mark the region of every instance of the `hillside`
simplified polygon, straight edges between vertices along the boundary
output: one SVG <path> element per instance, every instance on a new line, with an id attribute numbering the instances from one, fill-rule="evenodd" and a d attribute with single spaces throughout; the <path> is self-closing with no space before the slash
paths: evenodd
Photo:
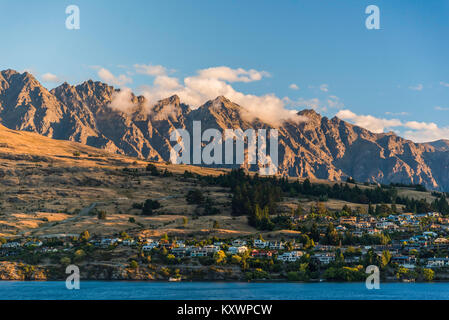
<path id="1" fill-rule="evenodd" d="M 0 126 L 0 174 L 1 180 L 0 203 L 1 207 L 0 224 L 0 236 L 28 236 L 77 235 L 85 230 L 99 236 L 109 235 L 124 231 L 133 234 L 160 236 L 165 233 L 181 236 L 201 236 L 212 235 L 228 237 L 251 234 L 259 232 L 248 225 L 246 216 L 231 216 L 230 189 L 209 185 L 204 189 L 200 180 L 184 176 L 185 171 L 202 176 L 216 176 L 225 172 L 218 169 L 160 163 L 153 163 L 162 174 L 166 169 L 173 174 L 166 176 L 154 176 L 145 169 L 149 162 L 108 152 L 78 143 L 52 139 L 31 132 L 17 131 Z M 212 199 L 219 212 L 213 215 L 198 215 L 198 206 L 186 203 L 185 197 L 188 191 L 199 187 L 205 190 L 206 195 Z M 306 197 L 302 199 L 285 197 L 278 207 L 278 213 L 288 213 L 300 203 L 307 211 L 315 204 L 315 199 Z M 135 203 L 142 203 L 147 199 L 158 200 L 162 206 L 153 216 L 142 216 L 140 209 L 133 208 Z M 362 207 L 367 210 L 367 205 L 353 203 L 341 200 L 329 199 L 325 205 L 331 210 L 340 210 L 345 204 L 355 209 Z M 426 198 L 429 202 L 436 198 L 425 192 L 419 192 L 403 188 L 398 188 L 400 195 L 416 198 Z M 108 218 L 104 221 L 100 221 L 96 214 L 102 211 L 106 212 Z M 212 230 L 212 221 L 218 221 L 220 228 Z M 333 184 L 329 182 L 315 181 L 318 183 Z M 373 188 L 361 185 L 360 188 Z M 132 217 L 136 222 L 129 222 Z"/>
<path id="2" fill-rule="evenodd" d="M 8 128 L 35 132 L 56 139 L 75 141 L 114 153 L 158 161 L 168 160 L 170 149 L 169 133 L 174 129 L 184 128 L 191 131 L 193 121 L 202 120 L 202 129 L 209 128 L 227 129 L 270 128 L 274 126 L 256 119 L 249 121 L 245 115 L 245 109 L 222 96 L 195 109 L 185 105 L 176 95 L 160 101 L 150 108 L 144 97 L 132 95 L 127 103 L 132 106 L 125 110 L 116 107 L 112 100 L 121 92 L 106 84 L 89 80 L 75 87 L 66 83 L 50 91 L 45 88 L 29 73 L 21 74 L 11 69 L 0 72 L 0 122 Z M 279 132 L 279 173 L 294 177 L 323 179 L 337 181 L 352 177 L 356 180 L 384 183 L 422 184 L 431 189 L 449 191 L 449 152 L 446 141 L 423 144 L 414 143 L 390 133 L 376 134 L 357 126 L 352 125 L 335 117 L 331 119 L 321 116 L 311 109 L 298 112 L 307 121 L 299 122 L 287 121 L 277 128 Z"/>

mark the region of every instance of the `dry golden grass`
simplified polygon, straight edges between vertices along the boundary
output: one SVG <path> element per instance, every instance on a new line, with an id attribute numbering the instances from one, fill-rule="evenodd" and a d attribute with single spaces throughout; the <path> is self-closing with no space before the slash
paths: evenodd
<path id="1" fill-rule="evenodd" d="M 247 217 L 232 217 L 230 209 L 230 194 L 221 188 L 208 186 L 204 191 L 217 205 L 221 213 L 214 216 L 196 216 L 196 205 L 188 205 L 184 197 L 191 188 L 202 188 L 193 181 L 181 179 L 181 174 L 187 171 L 203 175 L 217 175 L 228 171 L 209 168 L 161 163 L 152 163 L 162 171 L 166 169 L 176 174 L 172 177 L 154 177 L 144 174 L 144 169 L 149 162 L 139 159 L 118 155 L 73 142 L 55 140 L 33 133 L 10 130 L 0 125 L 0 179 L 1 183 L 0 198 L 0 236 L 12 237 L 25 236 L 44 236 L 60 234 L 78 234 L 87 229 L 92 235 L 109 236 L 125 231 L 132 235 L 161 237 L 165 233 L 172 235 L 204 237 L 208 236 L 233 237 L 254 234 L 258 231 L 247 225 Z M 163 207 L 157 210 L 158 215 L 149 217 L 140 215 L 140 210 L 132 208 L 134 203 L 142 203 L 147 199 L 158 200 Z M 300 203 L 306 211 L 315 202 L 303 200 L 286 198 L 280 205 L 280 211 L 288 213 Z M 361 205 L 331 199 L 324 204 L 331 210 L 340 210 L 345 204 L 355 209 Z M 107 212 L 106 220 L 99 220 L 96 215 L 81 214 L 94 203 L 95 210 Z M 421 193 L 401 188 L 400 193 L 418 197 L 433 198 L 429 193 Z M 273 235 L 296 236 L 294 231 L 278 231 L 274 233 L 262 233 L 267 236 Z M 143 175 L 134 176 L 123 171 L 124 168 L 138 168 Z M 218 222 L 220 228 L 212 229 L 214 221 Z M 333 184 L 334 182 L 320 180 L 315 182 Z M 130 222 L 131 217 L 136 222 Z"/>

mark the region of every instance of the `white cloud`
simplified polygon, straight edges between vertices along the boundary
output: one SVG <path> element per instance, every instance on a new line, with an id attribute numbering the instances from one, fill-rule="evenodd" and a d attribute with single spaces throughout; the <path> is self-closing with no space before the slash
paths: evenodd
<path id="1" fill-rule="evenodd" d="M 198 76 L 202 78 L 210 79 L 214 79 L 226 81 L 231 83 L 234 82 L 249 82 L 258 81 L 265 77 L 269 77 L 270 75 L 267 71 L 258 71 L 253 69 L 249 70 L 241 69 L 243 68 L 234 69 L 224 66 L 220 66 L 218 67 L 214 67 L 201 70 L 198 71 Z"/>
<path id="2" fill-rule="evenodd" d="M 132 79 L 123 74 L 122 74 L 118 76 L 113 75 L 110 71 L 104 68 L 100 68 L 98 71 L 98 75 L 102 81 L 107 82 L 105 83 L 111 84 L 117 86 L 122 86 L 124 85 L 132 82 Z"/>
<path id="3" fill-rule="evenodd" d="M 440 85 L 445 87 L 449 87 L 449 83 L 444 82 L 440 82 Z"/>
<path id="4" fill-rule="evenodd" d="M 449 139 L 449 127 L 440 128 L 434 123 L 429 123 L 412 121 L 406 123 L 405 126 L 406 128 L 413 129 L 405 131 L 405 137 L 416 142 L 428 142 L 443 139 Z"/>
<path id="5" fill-rule="evenodd" d="M 127 88 L 123 88 L 119 91 L 117 91 L 113 93 L 111 102 L 108 106 L 113 109 L 119 111 L 123 112 L 127 112 L 134 107 L 134 105 L 132 101 L 133 95 L 131 89 Z"/>
<path id="6" fill-rule="evenodd" d="M 46 73 L 41 76 L 43 81 L 46 82 L 52 83 L 56 83 L 61 82 L 60 78 L 57 76 L 53 74 L 49 73 Z"/>
<path id="7" fill-rule="evenodd" d="M 161 76 L 167 74 L 167 69 L 164 67 L 160 65 L 151 65 L 139 64 L 135 64 L 134 67 L 137 73 L 142 74 L 144 74 L 152 76 Z"/>
<path id="8" fill-rule="evenodd" d="M 410 114 L 407 112 L 385 112 L 386 115 L 395 116 L 406 116 Z"/>
<path id="9" fill-rule="evenodd" d="M 418 84 L 415 86 L 410 86 L 409 89 L 416 91 L 421 91 L 423 90 L 423 86 L 422 84 Z"/>
<path id="10" fill-rule="evenodd" d="M 253 70 L 255 69 L 247 70 L 241 68 L 233 69 L 223 66 L 198 70 L 195 75 L 184 78 L 182 82 L 179 79 L 165 75 L 156 76 L 152 85 L 141 87 L 141 92 L 152 104 L 171 95 L 176 94 L 180 97 L 182 101 L 190 105 L 194 108 L 198 107 L 207 101 L 214 99 L 218 96 L 224 96 L 243 107 L 244 115 L 249 121 L 258 118 L 264 121 L 275 125 L 285 120 L 295 120 L 299 121 L 304 120 L 299 117 L 294 110 L 289 110 L 285 108 L 285 101 L 277 97 L 273 94 L 267 94 L 260 96 L 242 93 L 234 89 L 230 83 L 237 82 L 249 82 L 262 80 L 265 77 L 270 76 L 268 72 Z"/>
<path id="11" fill-rule="evenodd" d="M 337 113 L 336 116 L 341 119 L 345 120 L 349 120 L 357 125 L 367 129 L 375 133 L 381 133 L 385 131 L 385 129 L 393 127 L 401 126 L 401 121 L 396 119 L 387 119 L 377 118 L 373 116 L 369 115 L 358 115 L 349 110 L 345 109 L 347 110 L 342 110 Z"/>
<path id="12" fill-rule="evenodd" d="M 417 142 L 428 142 L 443 139 L 449 139 L 449 127 L 440 128 L 436 123 L 430 123 L 414 121 L 403 122 L 397 119 L 387 119 L 379 118 L 369 115 L 358 115 L 349 110 L 341 110 L 335 115 L 343 120 L 347 120 L 357 125 L 376 133 L 380 133 L 392 130 L 397 133 L 402 132 L 391 128 L 401 128 L 405 138 Z"/>
<path id="13" fill-rule="evenodd" d="M 449 111 L 449 107 L 446 107 L 436 106 L 434 109 L 438 111 Z"/>
<path id="14" fill-rule="evenodd" d="M 297 84 L 293 83 L 289 85 L 289 88 L 293 90 L 299 90 L 299 88 Z"/>
<path id="15" fill-rule="evenodd" d="M 320 90 L 324 92 L 328 92 L 329 91 L 328 86 L 327 84 L 324 84 L 320 85 Z"/>
<path id="16" fill-rule="evenodd" d="M 340 109 L 344 108 L 344 104 L 340 101 L 340 98 L 334 95 L 330 95 L 327 100 L 327 103 L 330 108 Z"/>

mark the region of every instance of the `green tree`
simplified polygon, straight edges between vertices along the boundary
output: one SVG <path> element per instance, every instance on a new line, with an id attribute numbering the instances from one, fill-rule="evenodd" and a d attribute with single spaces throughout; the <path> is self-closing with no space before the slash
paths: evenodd
<path id="1" fill-rule="evenodd" d="M 186 200 L 188 204 L 202 204 L 205 200 L 205 198 L 202 192 L 198 189 L 194 189 L 189 191 L 186 196 Z"/>
<path id="2" fill-rule="evenodd" d="M 435 272 L 431 269 L 425 268 L 423 270 L 423 279 L 424 277 L 425 281 L 429 281 L 429 282 L 433 280 Z"/>
<path id="3" fill-rule="evenodd" d="M 382 252 L 381 259 L 381 267 L 384 268 L 390 263 L 391 259 L 391 253 L 387 250 L 386 250 Z"/>

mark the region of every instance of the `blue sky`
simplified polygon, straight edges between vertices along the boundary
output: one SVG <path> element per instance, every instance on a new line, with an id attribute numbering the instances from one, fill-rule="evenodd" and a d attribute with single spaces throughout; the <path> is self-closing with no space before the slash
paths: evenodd
<path id="1" fill-rule="evenodd" d="M 418 142 L 449 137 L 449 1 L 440 0 L 424 1 L 406 0 L 384 1 L 374 0 L 320 1 L 226 0 L 102 1 L 98 0 L 80 1 L 4 1 L 0 2 L 1 69 L 29 70 L 50 89 L 65 81 L 76 84 L 90 78 L 150 95 L 155 99 L 172 91 L 181 92 L 189 103 L 198 104 L 217 93 L 228 92 L 237 102 L 246 103 L 255 111 L 282 114 L 282 110 L 312 107 L 325 116 L 331 117 L 335 115 L 378 132 L 393 130 Z M 380 10 L 380 30 L 368 30 L 365 26 L 365 7 L 376 4 Z M 80 30 L 67 30 L 65 9 L 70 3 L 80 7 Z M 207 78 L 200 72 L 209 69 Z"/>

